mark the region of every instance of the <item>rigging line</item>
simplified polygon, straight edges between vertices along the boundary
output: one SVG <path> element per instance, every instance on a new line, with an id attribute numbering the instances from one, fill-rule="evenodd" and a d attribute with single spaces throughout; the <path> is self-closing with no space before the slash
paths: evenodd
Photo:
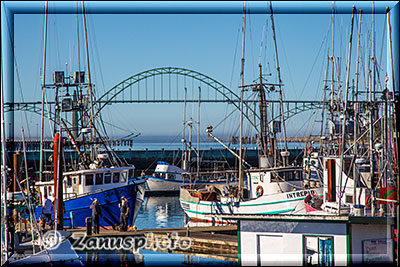
<path id="1" fill-rule="evenodd" d="M 224 118 L 215 126 L 213 126 L 214 131 L 221 123 L 222 123 L 226 120 L 233 114 L 236 113 L 234 112 L 238 110 L 236 109 L 234 109 Z"/>
<path id="2" fill-rule="evenodd" d="M 248 12 L 246 14 L 248 18 L 249 23 L 248 26 L 250 33 L 249 32 L 250 38 L 250 44 L 252 44 L 253 41 L 252 34 L 251 18 L 250 13 L 250 8 L 248 8 Z M 254 62 L 254 51 L 253 46 L 254 45 L 250 45 L 251 55 L 251 59 L 253 64 L 251 64 L 253 72 L 253 76 L 255 72 L 254 65 L 255 65 Z M 247 47 L 249 47 L 248 45 Z"/>
<path id="3" fill-rule="evenodd" d="M 261 63 L 261 59 L 262 55 L 263 44 L 265 29 L 266 26 L 264 24 L 262 31 L 262 35 L 260 45 L 259 57 L 258 61 L 258 65 L 262 64 Z"/>
<path id="4" fill-rule="evenodd" d="M 387 24 L 385 20 L 384 22 L 384 26 L 382 38 L 381 47 L 380 57 L 379 62 L 382 62 L 383 52 L 383 48 L 385 43 L 384 39 L 385 39 L 386 28 L 386 24 Z M 381 70 L 383 71 L 382 67 Z"/>
<path id="5" fill-rule="evenodd" d="M 240 30 L 240 23 L 239 25 L 236 37 L 236 43 L 232 65 L 231 77 L 230 81 L 229 88 L 232 88 L 233 79 L 235 66 L 236 59 L 238 47 L 239 38 Z M 226 107 L 225 114 L 228 112 L 228 104 Z M 224 126 L 223 131 L 225 131 L 225 124 Z"/>
<path id="6" fill-rule="evenodd" d="M 293 87 L 292 87 L 293 89 L 296 88 L 294 83 L 290 67 L 289 60 L 288 60 L 286 51 L 285 47 L 285 43 L 282 39 L 281 37 L 282 35 L 281 33 L 278 25 L 275 26 L 279 34 L 277 35 L 282 45 L 284 55 L 286 64 L 288 70 L 289 76 L 289 78 Z M 294 95 L 295 93 L 295 97 L 296 99 L 298 98 L 296 92 L 296 90 L 293 90 Z M 287 91 L 286 89 L 283 93 L 285 95 L 285 99 L 287 97 L 286 95 Z M 281 81 L 278 81 L 278 83 L 281 83 Z"/>
<path id="7" fill-rule="evenodd" d="M 324 38 L 320 46 L 317 54 L 315 58 L 310 71 L 304 85 L 300 94 L 298 97 L 299 100 L 303 94 L 307 84 L 311 76 L 312 72 L 314 68 L 318 58 L 319 58 L 320 53 L 323 46 L 323 45 L 327 39 L 328 31 Z"/>
<path id="8" fill-rule="evenodd" d="M 125 129 L 123 128 L 108 122 L 103 120 L 104 123 L 108 125 L 114 127 L 112 128 L 116 128 L 120 130 L 131 132 L 134 132 L 129 129 Z M 135 130 L 138 132 L 138 131 L 136 128 Z"/>
<path id="9" fill-rule="evenodd" d="M 60 50 L 58 36 L 57 32 L 58 33 L 56 23 L 57 18 L 55 15 L 53 18 L 54 33 L 55 43 L 55 49 L 54 53 L 55 53 L 57 57 L 56 60 L 59 60 L 55 63 L 59 66 L 61 65 Z"/>
<path id="10" fill-rule="evenodd" d="M 96 28 L 94 25 L 93 18 L 92 20 L 90 16 L 88 18 L 88 23 L 91 27 L 92 37 L 92 46 L 94 46 L 94 50 L 96 54 L 95 60 L 96 58 L 99 67 L 98 70 L 99 70 L 100 78 L 101 79 L 103 88 L 105 88 L 105 86 L 103 74 L 100 62 L 99 61 L 100 57 L 101 58 L 98 51 L 97 41 L 95 29 Z M 96 65 L 94 64 L 93 64 L 94 66 Z"/>

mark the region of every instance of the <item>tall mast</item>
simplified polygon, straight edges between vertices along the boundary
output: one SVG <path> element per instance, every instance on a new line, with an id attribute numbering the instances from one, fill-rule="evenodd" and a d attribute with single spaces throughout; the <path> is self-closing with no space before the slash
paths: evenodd
<path id="1" fill-rule="evenodd" d="M 259 100 L 260 112 L 261 120 L 260 118 L 261 138 L 261 148 L 263 155 L 264 153 L 265 159 L 267 156 L 267 130 L 266 123 L 267 119 L 266 104 L 265 92 L 263 87 L 262 78 L 262 66 L 263 65 L 259 64 Z"/>
<path id="2" fill-rule="evenodd" d="M 354 150 L 354 155 L 357 156 L 358 152 L 357 140 L 358 136 L 358 130 L 359 112 L 358 95 L 359 73 L 359 55 L 360 41 L 362 14 L 362 10 L 360 9 L 359 23 L 358 28 L 358 38 L 357 51 L 356 72 L 356 82 L 354 96 L 355 97 L 354 102 L 354 140 L 353 145 L 354 147 L 353 152 Z M 353 168 L 354 185 L 353 198 L 353 205 L 357 204 L 356 201 L 357 200 L 356 195 L 356 188 L 358 181 L 358 177 L 356 168 Z"/>
<path id="3" fill-rule="evenodd" d="M 387 16 L 387 21 L 389 41 L 390 64 L 392 83 L 392 89 L 394 94 L 394 98 L 393 113 L 395 117 L 395 125 L 394 134 L 396 143 L 395 146 L 395 152 L 394 157 L 397 168 L 399 168 L 400 164 L 400 159 L 399 155 L 400 151 L 400 116 L 399 117 L 400 109 L 400 92 L 398 86 L 396 89 L 396 84 L 399 85 L 399 81 L 394 79 L 399 76 L 395 74 L 393 53 L 392 34 L 392 30 L 390 20 L 390 10 L 387 6 L 386 12 Z M 400 180 L 400 172 L 397 171 L 395 179 L 397 186 L 397 193 L 396 198 L 398 202 L 400 199 L 400 192 L 399 188 Z M 397 228 L 397 234 L 400 230 L 400 205 L 397 203 L 396 213 L 397 221 L 396 220 Z M 393 8 L 394 12 L 393 19 L 394 22 L 398 21 L 399 7 L 397 6 Z M 397 241 L 396 251 L 397 249 L 397 259 L 399 259 L 399 253 L 400 245 Z M 394 38 L 394 45 L 398 45 L 398 38 Z M 398 32 L 398 29 L 394 32 Z M 398 65 L 398 59 L 397 62 Z"/>
<path id="4" fill-rule="evenodd" d="M 90 142 L 93 143 L 95 139 L 95 131 L 93 131 L 94 126 L 95 128 L 94 121 L 93 98 L 90 70 L 89 58 L 88 41 L 87 32 L 86 17 L 85 12 L 84 1 L 82 1 L 82 7 L 84 23 L 85 37 L 86 53 L 88 76 L 88 87 L 89 107 L 89 126 L 92 130 L 90 133 Z M 94 160 L 96 156 L 97 152 L 96 151 L 96 146 L 92 146 L 91 153 L 91 160 Z"/>
<path id="5" fill-rule="evenodd" d="M 280 102 L 280 106 L 282 122 L 282 127 L 284 138 L 284 144 L 285 154 L 288 154 L 287 153 L 287 144 L 286 129 L 285 122 L 283 105 L 282 86 L 280 70 L 278 55 L 276 38 L 275 31 L 272 6 L 272 1 L 270 1 L 271 18 L 273 34 L 274 45 L 275 49 L 275 53 L 277 69 L 279 88 Z M 285 155 L 284 159 L 283 161 L 285 167 L 286 165 L 287 155 Z"/>
<path id="6" fill-rule="evenodd" d="M 45 84 L 46 64 L 46 58 L 47 38 L 47 27 L 48 7 L 48 3 L 46 0 L 45 7 L 45 19 L 44 40 L 44 48 L 43 69 L 43 73 L 42 94 L 42 98 L 41 119 L 41 125 L 40 146 L 40 154 L 39 173 L 39 181 L 43 181 L 43 153 L 44 133 L 44 112 L 45 92 Z"/>
<path id="7" fill-rule="evenodd" d="M 370 141 L 369 139 L 370 147 L 370 171 L 372 187 L 371 186 L 372 191 L 371 208 L 371 215 L 375 217 L 375 191 L 374 187 L 376 186 L 374 182 L 375 176 L 375 169 L 374 154 L 375 156 L 374 149 L 374 118 L 375 106 L 374 108 L 375 102 L 375 47 L 374 42 L 375 44 L 374 35 L 375 37 L 374 30 L 374 2 L 372 2 L 372 38 L 371 42 L 372 50 L 372 78 L 370 84 L 370 97 L 371 95 L 370 101 L 371 103 L 369 112 L 370 134 Z"/>
<path id="8" fill-rule="evenodd" d="M 1 254 L 2 252 L 1 265 L 3 265 L 8 259 L 8 233 L 7 212 L 7 185 L 6 150 L 5 128 L 4 109 L 4 98 L 3 77 L 3 73 L 2 62 L 1 65 L 1 86 L 0 90 L 1 120 L 1 163 L 1 189 L 2 197 L 1 195 L 2 204 L 1 202 L 2 209 L 1 220 L 2 224 L 1 235 Z"/>
<path id="9" fill-rule="evenodd" d="M 339 199 L 338 212 L 340 216 L 341 207 L 342 187 L 343 165 L 344 156 L 345 140 L 347 116 L 347 106 L 348 100 L 349 82 L 350 71 L 351 61 L 351 54 L 352 44 L 353 28 L 354 20 L 355 6 L 353 6 L 352 13 L 351 27 L 349 45 L 348 60 L 346 77 L 345 94 L 345 99 L 343 113 L 342 133 L 341 142 L 340 164 L 339 183 Z"/>
<path id="10" fill-rule="evenodd" d="M 323 133 L 324 123 L 324 113 L 325 109 L 326 95 L 327 83 L 327 79 L 329 64 L 329 56 L 327 56 L 327 60 L 325 76 L 324 86 L 323 93 L 323 105 L 321 117 L 321 124 L 320 135 L 322 138 Z M 320 143 L 320 147 L 321 149 L 321 145 Z"/>
<path id="11" fill-rule="evenodd" d="M 244 56 L 245 50 L 245 26 L 246 6 L 246 2 L 244 2 L 243 15 L 242 36 L 243 34 L 242 41 L 242 56 L 241 63 L 242 61 L 241 68 L 241 83 L 242 89 L 241 87 L 240 112 L 240 136 L 239 145 L 240 143 L 239 152 L 240 159 L 239 162 L 239 184 L 238 188 L 239 194 L 239 198 L 242 198 L 243 194 L 243 188 L 244 184 L 243 177 L 243 169 L 242 160 L 241 160 L 243 156 L 242 146 L 243 128 L 243 111 L 244 79 L 244 64 L 245 60 Z"/>
<path id="12" fill-rule="evenodd" d="M 330 102 L 331 112 L 331 121 L 333 124 L 334 120 L 334 75 L 335 67 L 334 60 L 335 62 L 334 51 L 334 24 L 334 14 L 335 16 L 334 0 L 332 3 L 332 53 L 331 60 L 332 64 L 331 77 L 331 98 Z"/>
<path id="13" fill-rule="evenodd" d="M 201 89 L 199 85 L 198 90 L 198 125 L 197 142 L 197 176 L 199 175 L 200 167 L 200 112 L 201 94 Z"/>
<path id="14" fill-rule="evenodd" d="M 187 89 L 185 86 L 184 91 L 184 104 L 183 123 L 183 134 L 182 141 L 183 145 L 182 164 L 182 169 L 187 170 L 187 150 L 186 135 L 185 131 L 186 125 L 186 101 L 187 93 Z"/>

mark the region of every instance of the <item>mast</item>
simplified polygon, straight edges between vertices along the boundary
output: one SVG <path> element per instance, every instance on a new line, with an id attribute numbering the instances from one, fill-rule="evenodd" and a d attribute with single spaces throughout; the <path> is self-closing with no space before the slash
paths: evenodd
<path id="1" fill-rule="evenodd" d="M 266 104 L 265 92 L 263 87 L 262 78 L 262 66 L 263 65 L 259 64 L 259 102 L 261 117 L 260 121 L 261 135 L 261 144 L 262 152 L 266 158 L 267 156 L 267 128 L 266 126 L 267 116 L 265 104 Z"/>
<path id="2" fill-rule="evenodd" d="M 287 159 L 288 155 L 286 131 L 285 121 L 284 114 L 283 104 L 282 87 L 281 77 L 280 70 L 278 55 L 276 38 L 275 31 L 272 6 L 272 1 L 270 1 L 271 18 L 273 34 L 274 45 L 275 49 L 275 53 L 277 69 L 279 88 L 280 102 L 280 106 L 282 121 L 282 127 L 284 138 L 284 153 L 283 165 L 285 166 L 288 164 Z"/>
<path id="3" fill-rule="evenodd" d="M 354 102 L 354 139 L 353 143 L 354 149 L 354 155 L 357 156 L 358 152 L 357 140 L 358 138 L 358 130 L 359 112 L 358 95 L 359 73 L 359 55 L 360 41 L 362 15 L 362 10 L 360 9 L 359 23 L 358 28 L 358 38 L 357 51 L 356 72 L 356 82 L 354 96 L 355 97 Z M 356 168 L 353 168 L 354 185 L 353 198 L 353 204 L 355 205 L 357 204 L 356 189 L 358 181 L 358 176 Z"/>
<path id="4" fill-rule="evenodd" d="M 400 115 L 399 117 L 400 109 L 400 96 L 399 81 L 394 79 L 399 77 L 398 72 L 396 76 L 394 65 L 393 49 L 392 36 L 392 30 L 390 20 L 390 10 L 387 6 L 386 12 L 387 16 L 388 31 L 389 41 L 390 65 L 392 81 L 392 88 L 394 95 L 393 113 L 395 118 L 394 136 L 395 142 L 395 147 L 394 162 L 397 167 L 397 174 L 394 170 L 395 175 L 395 179 L 397 187 L 396 189 L 397 193 L 396 196 L 397 202 L 396 215 L 397 219 L 396 223 L 397 227 L 396 228 L 398 234 L 400 230 L 400 207 L 399 203 L 400 199 L 400 174 L 399 170 L 400 164 L 400 159 L 399 155 L 400 149 Z M 394 22 L 398 21 L 399 11 L 399 7 L 397 4 L 393 9 L 393 18 L 392 16 Z M 398 241 L 397 243 L 396 249 L 397 251 L 397 262 L 399 262 L 399 252 L 400 246 Z M 396 48 L 399 44 L 399 39 L 394 36 L 394 45 Z M 398 71 L 398 65 L 399 61 L 397 56 L 396 65 Z M 396 27 L 394 32 L 398 34 L 399 29 Z M 395 50 L 396 55 L 398 56 L 398 51 Z"/>
<path id="5" fill-rule="evenodd" d="M 48 7 L 48 3 L 46 0 L 45 7 L 45 21 L 44 42 L 44 50 L 43 69 L 43 73 L 42 94 L 42 98 L 41 119 L 41 125 L 40 146 L 40 154 L 39 173 L 39 181 L 43 181 L 43 153 L 44 133 L 44 112 L 45 92 L 45 84 L 46 64 L 46 58 L 47 38 L 47 27 Z"/>
<path id="6" fill-rule="evenodd" d="M 3 68 L 1 63 L 1 86 L 0 93 L 1 103 L 0 101 L 1 109 L 1 168 L 1 191 L 2 195 L 1 198 L 2 201 L 1 205 L 2 211 L 1 218 L 1 222 L 2 227 L 1 232 L 1 250 L 2 254 L 1 259 L 1 265 L 4 265 L 8 258 L 8 233 L 7 210 L 7 179 L 6 156 L 6 147 L 5 130 L 4 107 L 4 99 L 3 76 Z"/>
<path id="7" fill-rule="evenodd" d="M 182 140 L 183 146 L 182 169 L 187 170 L 187 150 L 186 135 L 185 131 L 186 125 L 186 101 L 187 93 L 187 89 L 185 86 L 184 91 L 184 105 L 183 122 L 183 136 Z"/>
<path id="8" fill-rule="evenodd" d="M 348 60 L 346 77 L 345 94 L 345 99 L 343 113 L 342 133 L 341 142 L 340 164 L 339 185 L 339 198 L 338 213 L 340 216 L 341 208 L 342 189 L 343 163 L 344 159 L 345 137 L 346 132 L 347 112 L 348 97 L 349 85 L 350 67 L 351 65 L 351 56 L 352 42 L 353 28 L 354 20 L 355 6 L 353 6 L 352 10 L 352 14 L 351 27 L 349 45 Z"/>
<path id="9" fill-rule="evenodd" d="M 370 145 L 369 150 L 370 148 L 370 169 L 371 181 L 372 187 L 371 185 L 372 193 L 371 191 L 372 196 L 371 201 L 371 215 L 375 217 L 375 208 L 376 210 L 375 201 L 375 186 L 376 186 L 374 181 L 375 177 L 375 169 L 374 154 L 375 156 L 374 149 L 374 123 L 375 101 L 375 45 L 374 22 L 374 2 L 372 2 L 372 38 L 371 42 L 372 50 L 372 55 L 371 59 L 372 63 L 372 79 L 370 83 L 370 103 L 371 103 L 369 112 L 370 134 L 370 139 L 369 141 Z"/>
<path id="10" fill-rule="evenodd" d="M 88 75 L 87 74 L 88 82 L 88 88 L 89 108 L 89 128 L 92 128 L 91 129 L 95 127 L 94 122 L 93 98 L 92 86 L 91 82 L 90 67 L 89 58 L 88 41 L 87 32 L 86 19 L 84 3 L 84 1 L 82 1 L 82 8 L 84 23 L 85 36 L 86 54 L 87 63 Z M 91 153 L 91 160 L 95 160 L 96 154 L 97 154 L 96 147 L 97 146 L 92 146 Z M 93 143 L 96 138 L 94 131 L 90 131 L 90 142 Z"/>
<path id="11" fill-rule="evenodd" d="M 330 101 L 331 113 L 331 122 L 334 123 L 334 80 L 335 63 L 334 50 L 334 25 L 335 27 L 334 20 L 335 11 L 334 4 L 334 0 L 332 3 L 332 52 L 331 61 L 332 65 L 331 76 L 331 97 Z M 333 138 L 333 133 L 332 131 L 331 138 Z"/>
<path id="12" fill-rule="evenodd" d="M 243 177 L 243 169 L 242 160 L 241 160 L 243 156 L 242 146 L 243 130 L 243 106 L 244 84 L 244 64 L 245 60 L 244 56 L 245 50 L 245 24 L 246 6 L 246 2 L 244 2 L 243 12 L 243 16 L 242 35 L 243 35 L 242 40 L 242 56 L 241 63 L 242 61 L 241 68 L 241 83 L 242 89 L 241 87 L 240 112 L 240 136 L 239 145 L 240 143 L 239 152 L 239 158 L 240 156 L 239 165 L 239 183 L 238 188 L 239 194 L 239 198 L 240 200 L 243 196 L 243 188 L 244 184 Z"/>
<path id="13" fill-rule="evenodd" d="M 326 95 L 327 83 L 327 79 L 329 64 L 329 56 L 327 56 L 327 60 L 325 76 L 324 86 L 323 93 L 323 105 L 321 117 L 321 122 L 320 137 L 324 136 L 323 135 L 324 121 L 324 113 L 325 109 Z M 320 139 L 320 150 L 321 148 L 321 137 Z"/>
<path id="14" fill-rule="evenodd" d="M 198 90 L 198 125 L 197 142 L 197 177 L 199 176 L 200 166 L 200 112 L 201 94 L 201 89 L 199 85 Z"/>

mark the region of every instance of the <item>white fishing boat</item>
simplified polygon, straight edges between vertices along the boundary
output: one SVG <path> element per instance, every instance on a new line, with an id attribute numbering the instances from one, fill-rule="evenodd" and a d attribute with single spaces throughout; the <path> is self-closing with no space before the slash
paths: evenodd
<path id="1" fill-rule="evenodd" d="M 250 182 L 249 190 L 244 190 L 247 195 L 240 199 L 238 193 L 238 186 L 215 185 L 181 186 L 180 199 L 181 206 L 190 219 L 196 221 L 205 221 L 215 223 L 235 223 L 235 220 L 231 220 L 221 219 L 225 215 L 274 214 L 306 214 L 304 199 L 309 195 L 318 195 L 322 196 L 322 187 L 311 188 L 306 190 L 302 189 L 302 168 L 298 167 L 278 167 L 269 169 L 249 170 L 247 177 Z"/>
<path id="2" fill-rule="evenodd" d="M 146 179 L 146 193 L 150 195 L 163 194 L 179 194 L 180 187 L 184 185 L 199 185 L 203 184 L 224 185 L 228 182 L 233 183 L 235 179 L 233 172 L 221 171 L 204 172 L 194 173 L 190 173 L 176 166 L 163 161 L 158 161 L 157 165 L 153 174 L 148 176 L 144 176 Z"/>

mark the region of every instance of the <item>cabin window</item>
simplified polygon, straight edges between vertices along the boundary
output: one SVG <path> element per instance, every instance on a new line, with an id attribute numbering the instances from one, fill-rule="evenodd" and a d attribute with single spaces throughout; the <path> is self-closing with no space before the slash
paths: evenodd
<path id="1" fill-rule="evenodd" d="M 75 175 L 73 179 L 73 184 L 77 184 L 77 180 Z"/>
<path id="2" fill-rule="evenodd" d="M 103 173 L 97 173 L 95 177 L 96 177 L 96 185 L 104 184 L 103 183 Z"/>
<path id="3" fill-rule="evenodd" d="M 119 173 L 113 173 L 113 183 L 118 183 L 119 181 Z"/>
<path id="4" fill-rule="evenodd" d="M 271 182 L 273 182 L 282 181 L 282 177 L 279 177 L 279 174 L 275 172 L 273 172 L 271 176 Z"/>
<path id="5" fill-rule="evenodd" d="M 125 183 L 126 181 L 127 172 L 122 172 L 121 175 L 121 183 Z"/>
<path id="6" fill-rule="evenodd" d="M 68 176 L 67 177 L 67 186 L 70 186 L 68 187 L 72 186 L 72 179 L 70 175 Z"/>
<path id="7" fill-rule="evenodd" d="M 128 177 L 133 177 L 134 175 L 134 169 L 129 169 Z"/>
<path id="8" fill-rule="evenodd" d="M 93 185 L 94 183 L 93 174 L 86 174 L 85 177 L 85 184 L 86 186 Z"/>
<path id="9" fill-rule="evenodd" d="M 188 174 L 182 174 L 182 177 L 184 181 L 186 181 L 190 180 L 190 175 Z"/>
<path id="10" fill-rule="evenodd" d="M 82 184 L 82 178 L 80 174 L 79 177 L 79 184 Z"/>
<path id="11" fill-rule="evenodd" d="M 111 173 L 108 173 L 104 174 L 104 183 L 107 184 L 111 183 Z"/>
<path id="12" fill-rule="evenodd" d="M 346 193 L 345 198 L 345 203 L 349 204 L 353 203 L 353 195 L 347 195 Z"/>
<path id="13" fill-rule="evenodd" d="M 176 179 L 176 175 L 174 174 L 168 174 L 168 179 L 171 180 L 175 180 Z"/>

